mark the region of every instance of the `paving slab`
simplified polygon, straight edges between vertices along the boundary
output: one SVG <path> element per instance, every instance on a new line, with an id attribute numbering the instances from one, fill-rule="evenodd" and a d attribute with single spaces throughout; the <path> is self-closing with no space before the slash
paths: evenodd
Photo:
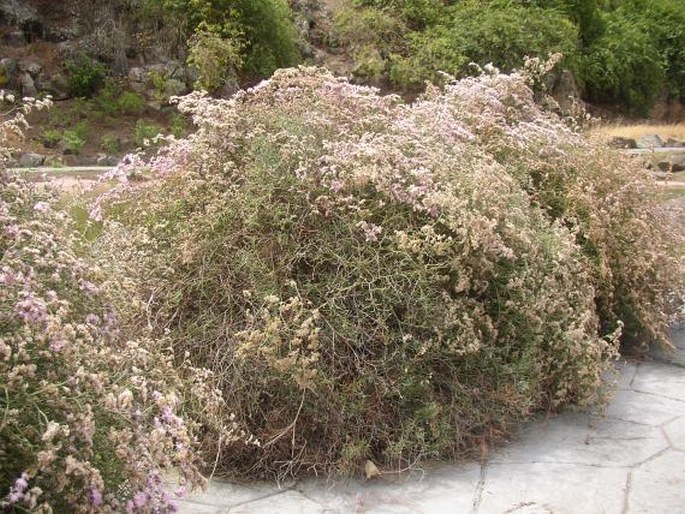
<path id="1" fill-rule="evenodd" d="M 680 415 L 685 415 L 685 402 L 661 396 L 657 396 L 631 390 L 618 390 L 612 400 L 604 414 L 608 417 L 638 423 L 646 424 L 654 426 L 660 426 Z"/>
<path id="2" fill-rule="evenodd" d="M 638 514 L 681 513 L 685 512 L 685 490 L 682 470 L 685 459 L 685 453 L 672 450 L 670 450 L 632 471 L 625 509 L 626 514 Z"/>
<path id="3" fill-rule="evenodd" d="M 672 448 L 678 450 L 685 452 L 685 416 L 681 416 L 663 425 L 663 430 Z M 685 454 L 681 457 L 685 460 Z M 684 509 L 685 511 L 685 504 Z"/>
<path id="4" fill-rule="evenodd" d="M 416 473 L 412 477 L 396 476 L 384 476 L 380 480 L 368 481 L 307 481 L 297 486 L 298 490 L 324 507 L 326 512 L 334 513 L 361 512 L 368 512 L 376 514 L 388 513 L 433 512 L 470 512 L 481 477 L 481 466 L 475 462 L 460 466 L 444 466 L 425 471 L 423 475 Z"/>
<path id="5" fill-rule="evenodd" d="M 611 377 L 607 377 L 607 380 L 613 380 L 613 388 L 617 391 L 626 390 L 630 390 L 638 369 L 638 362 L 620 361 L 615 364 L 615 374 Z"/>
<path id="6" fill-rule="evenodd" d="M 185 514 L 346 513 L 402 514 L 406 513 L 447 514 L 630 514 L 634 513 L 685 514 L 685 368 L 673 364 L 650 362 L 619 363 L 613 398 L 605 410 L 597 412 L 568 411 L 556 416 L 540 417 L 525 425 L 504 445 L 484 462 L 472 462 L 450 465 L 427 465 L 423 474 L 399 475 L 388 473 L 373 481 L 328 479 L 304 480 L 280 488 L 275 484 L 241 485 L 212 481 L 207 491 L 195 494 L 182 503 L 180 511 Z"/>
<path id="7" fill-rule="evenodd" d="M 622 514 L 629 470 L 624 468 L 604 468 L 588 465 L 541 463 L 513 464 L 502 463 L 489 466 L 478 510 L 479 513 L 541 513 L 566 514 L 589 513 Z"/>
<path id="8" fill-rule="evenodd" d="M 681 402 L 685 402 L 685 371 L 682 367 L 651 362 L 644 362 L 639 368 L 632 385 L 633 390 L 654 396 L 658 396 L 675 400 Z"/>

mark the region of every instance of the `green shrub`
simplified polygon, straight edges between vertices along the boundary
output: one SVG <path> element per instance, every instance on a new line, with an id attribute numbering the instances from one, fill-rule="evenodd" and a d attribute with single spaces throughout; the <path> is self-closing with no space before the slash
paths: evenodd
<path id="1" fill-rule="evenodd" d="M 47 148 L 51 148 L 57 145 L 61 139 L 62 135 L 60 131 L 55 129 L 47 129 L 42 132 L 42 137 L 43 143 Z"/>
<path id="2" fill-rule="evenodd" d="M 630 328 L 657 335 L 667 325 L 665 293 L 678 279 L 679 263 L 667 257 L 670 230 L 649 193 L 652 181 L 626 160 L 570 130 L 561 120 L 540 110 L 522 76 L 497 74 L 467 79 L 429 93 L 411 105 L 313 69 L 279 70 L 270 81 L 227 102 L 215 102 L 195 93 L 179 101 L 181 111 L 190 111 L 200 129 L 188 139 L 176 142 L 144 166 L 157 175 L 153 187 L 129 182 L 119 200 L 109 199 L 127 225 L 126 240 L 147 255 L 139 276 L 142 298 L 148 298 L 154 330 L 168 334 L 177 352 L 187 351 L 194 363 L 213 367 L 232 411 L 261 440 L 261 446 L 227 452 L 219 463 L 225 471 L 259 474 L 355 470 L 367 457 L 381 464 L 413 462 L 417 457 L 446 457 L 478 451 L 484 443 L 503 437 L 512 424 L 539 410 L 595 400 L 621 319 Z"/>
<path id="3" fill-rule="evenodd" d="M 362 6 L 373 7 L 387 11 L 397 12 L 406 22 L 409 28 L 415 30 L 419 30 L 438 22 L 444 13 L 444 8 L 445 2 L 440 0 L 356 0 L 355 5 Z"/>
<path id="4" fill-rule="evenodd" d="M 240 48 L 242 61 L 241 73 L 249 78 L 259 78 L 268 76 L 277 68 L 295 64 L 300 59 L 295 44 L 297 33 L 293 24 L 291 10 L 286 0 L 146 0 L 147 8 L 155 6 L 185 26 L 186 33 L 211 33 L 228 41 L 221 44 L 231 46 L 231 61 L 238 62 L 235 54 Z"/>
<path id="5" fill-rule="evenodd" d="M 145 109 L 145 100 L 142 95 L 134 91 L 122 91 L 116 101 L 117 109 L 122 113 L 130 115 L 141 114 Z"/>
<path id="6" fill-rule="evenodd" d="M 69 152 L 75 154 L 79 154 L 86 142 L 86 140 L 80 136 L 78 131 L 69 129 L 63 132 L 61 140 L 64 144 L 64 148 Z"/>
<path id="7" fill-rule="evenodd" d="M 300 59 L 295 43 L 297 36 L 292 20 L 292 14 L 286 0 L 239 0 L 235 8 L 239 14 L 237 24 L 245 35 L 246 44 L 243 71 L 250 75 L 260 77 L 269 77 L 277 68 L 295 65 Z"/>
<path id="8" fill-rule="evenodd" d="M 150 145 L 155 137 L 161 134 L 163 131 L 162 127 L 153 123 L 149 123 L 142 119 L 136 121 L 134 129 L 134 141 L 137 146 L 141 147 Z"/>
<path id="9" fill-rule="evenodd" d="M 101 64 L 94 61 L 86 57 L 82 57 L 75 61 L 70 61 L 66 63 L 66 67 L 68 74 L 68 85 L 70 94 L 76 97 L 84 97 L 88 98 L 94 95 L 104 80 L 106 72 L 106 68 Z"/>
<path id="10" fill-rule="evenodd" d="M 472 62 L 482 66 L 491 63 L 498 68 L 507 71 L 522 67 L 525 56 L 547 58 L 550 54 L 561 53 L 566 57 L 564 64 L 568 67 L 573 67 L 578 54 L 578 32 L 572 22 L 556 11 L 530 7 L 526 8 L 513 5 L 505 7 L 487 6 L 472 3 L 456 4 L 449 15 L 434 26 L 412 35 L 408 51 L 404 57 L 395 59 L 391 72 L 392 79 L 401 86 L 412 87 L 427 79 L 436 80 L 438 70 L 458 76 L 472 74 L 478 70 L 469 66 Z"/>
<path id="11" fill-rule="evenodd" d="M 194 87 L 212 92 L 219 90 L 231 79 L 236 80 L 236 70 L 240 68 L 242 61 L 240 54 L 240 47 L 233 41 L 210 32 L 199 31 L 194 34 L 189 44 L 188 64 L 198 70 L 199 76 Z"/>
<path id="12" fill-rule="evenodd" d="M 363 79 L 378 80 L 386 74 L 389 60 L 395 53 L 402 52 L 409 29 L 400 17 L 390 11 L 373 7 L 366 7 L 359 9 L 348 8 L 338 12 L 334 20 L 335 26 L 336 39 L 348 48 L 355 65 L 355 75 Z"/>
<path id="13" fill-rule="evenodd" d="M 119 110 L 117 104 L 117 97 L 119 96 L 120 88 L 118 84 L 113 80 L 109 79 L 104 81 L 104 83 L 93 100 L 93 103 L 96 108 L 97 116 L 102 117 L 112 117 L 119 114 Z"/>
<path id="14" fill-rule="evenodd" d="M 109 154 L 116 154 L 120 149 L 120 144 L 119 139 L 115 136 L 111 134 L 105 134 L 102 138 L 100 144 L 100 148 L 104 151 Z"/>
<path id="15" fill-rule="evenodd" d="M 582 45 L 588 45 L 601 35 L 604 29 L 604 23 L 601 14 L 602 7 L 606 7 L 607 2 L 602 3 L 595 0 L 496 0 L 489 2 L 491 5 L 508 6 L 515 4 L 522 7 L 533 7 L 554 10 L 565 16 L 572 21 L 578 26 Z"/>
<path id="16" fill-rule="evenodd" d="M 664 64 L 666 87 L 671 97 L 685 100 L 685 4 L 676 0 L 627 0 L 621 8 L 634 18 L 639 19 L 644 26 L 644 30 L 652 43 L 659 53 Z"/>
<path id="17" fill-rule="evenodd" d="M 617 104 L 644 115 L 665 86 L 665 62 L 656 45 L 652 34 L 644 20 L 619 9 L 605 15 L 606 27 L 605 33 L 585 51 L 582 67 L 582 73 L 589 100 L 596 102 Z"/>
<path id="18" fill-rule="evenodd" d="M 188 125 L 186 119 L 182 115 L 178 113 L 174 113 L 171 117 L 169 122 L 171 134 L 178 138 L 184 136 L 188 131 Z"/>
<path id="19" fill-rule="evenodd" d="M 470 63 L 475 63 L 481 66 L 491 63 L 501 69 L 508 71 L 522 66 L 526 56 L 545 58 L 554 53 L 563 53 L 566 67 L 575 68 L 578 54 L 578 31 L 572 22 L 559 10 L 517 5 L 510 3 L 466 2 L 447 7 L 433 6 L 440 14 L 425 19 L 425 23 L 412 23 L 405 17 L 407 7 L 419 5 L 432 5 L 432 2 L 362 2 L 366 7 L 341 10 L 336 19 L 336 29 L 342 43 L 347 45 L 356 64 L 355 75 L 363 79 L 377 79 L 381 74 L 403 89 L 421 88 L 426 80 L 435 81 L 439 78 L 438 72 L 445 72 L 455 76 L 469 75 L 478 72 Z"/>

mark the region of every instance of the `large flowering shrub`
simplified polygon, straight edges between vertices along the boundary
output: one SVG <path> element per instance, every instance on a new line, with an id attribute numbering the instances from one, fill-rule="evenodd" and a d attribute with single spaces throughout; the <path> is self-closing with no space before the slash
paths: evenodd
<path id="1" fill-rule="evenodd" d="M 211 376 L 186 364 L 172 365 L 172 352 L 163 339 L 154 340 L 140 335 L 134 340 L 112 305 L 107 287 L 117 282 L 106 277 L 104 268 L 78 255 L 79 240 L 71 231 L 68 217 L 54 209 L 50 191 L 34 187 L 0 169 L 0 510 L 11 512 L 165 512 L 175 510 L 174 500 L 186 489 L 204 484 L 198 469 L 198 423 L 181 415 L 191 408 L 207 420 L 223 411 L 220 394 L 209 386 Z M 0 141 L 5 142 L 8 132 L 21 133 L 22 116 L 2 124 Z M 164 481 L 175 468 L 181 483 L 175 486 Z M 214 427 L 225 437 L 228 432 L 220 423 Z"/>
<path id="2" fill-rule="evenodd" d="M 614 355 L 624 307 L 630 308 L 635 327 L 657 332 L 665 321 L 660 296 L 668 269 L 650 267 L 670 263 L 664 256 L 663 225 L 644 227 L 655 209 L 648 179 L 613 154 L 602 151 L 535 104 L 525 76 L 490 74 L 431 90 L 412 105 L 311 68 L 279 70 L 272 79 L 229 100 L 211 100 L 197 92 L 180 100 L 180 109 L 192 113 L 199 130 L 188 138 L 173 143 L 149 162 L 135 164 L 155 180 L 124 184 L 95 207 L 99 214 L 105 202 L 129 228 L 118 229 L 133 255 L 143 256 L 141 299 L 149 307 L 148 324 L 169 336 L 175 349 L 216 372 L 231 410 L 262 443 L 235 449 L 220 460 L 226 470 L 260 474 L 351 470 L 366 458 L 403 467 L 419 458 L 464 455 L 505 434 L 510 425 L 536 410 L 594 401 L 609 359 Z"/>

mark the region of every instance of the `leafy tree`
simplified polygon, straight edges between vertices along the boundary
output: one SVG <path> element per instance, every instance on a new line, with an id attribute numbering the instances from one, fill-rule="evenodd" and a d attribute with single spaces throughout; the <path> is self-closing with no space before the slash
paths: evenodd
<path id="1" fill-rule="evenodd" d="M 606 29 L 603 35 L 587 48 L 583 59 L 582 74 L 589 99 L 598 102 L 617 104 L 644 115 L 664 87 L 666 79 L 665 61 L 649 32 L 649 24 L 643 19 L 622 9 L 605 14 Z"/>
<path id="2" fill-rule="evenodd" d="M 296 33 L 292 22 L 290 8 L 285 0 L 146 0 L 145 9 L 169 17 L 176 23 L 180 23 L 187 34 L 198 32 L 215 34 L 225 39 L 231 40 L 234 48 L 242 47 L 242 72 L 249 78 L 259 78 L 270 75 L 276 68 L 290 66 L 296 63 L 299 58 L 295 45 Z"/>
<path id="3" fill-rule="evenodd" d="M 522 66 L 525 56 L 546 58 L 550 53 L 561 53 L 565 55 L 567 65 L 572 66 L 577 55 L 578 32 L 573 23 L 557 11 L 535 7 L 489 5 L 485 7 L 476 2 L 455 5 L 450 11 L 450 16 L 424 31 L 412 34 L 407 55 L 396 57 L 390 75 L 396 83 L 406 86 L 417 85 L 427 79 L 436 79 L 436 72 L 443 71 L 459 76 L 475 72 L 475 68 L 469 66 L 472 62 L 482 66 L 491 63 L 500 69 L 509 71 Z"/>

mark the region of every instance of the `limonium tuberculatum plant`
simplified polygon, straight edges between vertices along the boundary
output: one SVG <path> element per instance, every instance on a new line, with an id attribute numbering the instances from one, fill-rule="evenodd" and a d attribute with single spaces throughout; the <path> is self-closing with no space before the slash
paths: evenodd
<path id="1" fill-rule="evenodd" d="M 218 438 L 203 446 L 207 454 L 219 450 L 219 446 L 240 436 L 207 370 L 196 369 L 182 358 L 174 361 L 172 350 L 163 338 L 153 339 L 127 322 L 128 311 L 135 311 L 135 303 L 121 313 L 114 307 L 115 299 L 125 298 L 129 279 L 108 276 L 109 266 L 89 258 L 82 251 L 85 246 L 71 229 L 71 219 L 55 207 L 56 191 L 32 185 L 6 171 L 3 163 L 0 173 L 0 511 L 17 512 L 173 512 L 185 491 L 205 484 L 198 449 L 202 444 L 201 422 L 211 426 Z M 31 107 L 45 108 L 50 102 L 26 101 L 19 112 L 0 125 L 0 139 L 4 156 L 8 155 L 10 135 L 20 136 L 25 125 L 24 111 Z"/>
<path id="2" fill-rule="evenodd" d="M 140 303 L 145 304 L 151 331 L 166 334 L 177 352 L 187 352 L 191 361 L 214 371 L 230 410 L 262 443 L 227 451 L 217 463 L 225 472 L 280 476 L 302 472 L 352 472 L 367 458 L 402 470 L 421 458 L 463 456 L 478 453 L 536 410 L 595 402 L 602 387 L 602 375 L 616 353 L 622 322 L 617 288 L 633 296 L 635 322 L 656 335 L 666 323 L 666 303 L 656 303 L 677 268 L 661 228 L 650 226 L 647 235 L 660 238 L 647 244 L 639 229 L 658 212 L 647 177 L 611 152 L 606 152 L 535 103 L 529 75 L 488 73 L 432 89 L 412 104 L 313 68 L 278 70 L 271 79 L 228 100 L 214 100 L 198 92 L 179 99 L 179 108 L 193 116 L 197 132 L 166 147 L 150 161 L 133 160 L 114 174 L 140 173 L 153 180 L 125 182 L 94 203 L 94 214 L 110 213 L 112 244 L 137 256 Z M 627 269 L 635 261 L 643 273 L 652 265 L 666 266 L 647 277 Z"/>

